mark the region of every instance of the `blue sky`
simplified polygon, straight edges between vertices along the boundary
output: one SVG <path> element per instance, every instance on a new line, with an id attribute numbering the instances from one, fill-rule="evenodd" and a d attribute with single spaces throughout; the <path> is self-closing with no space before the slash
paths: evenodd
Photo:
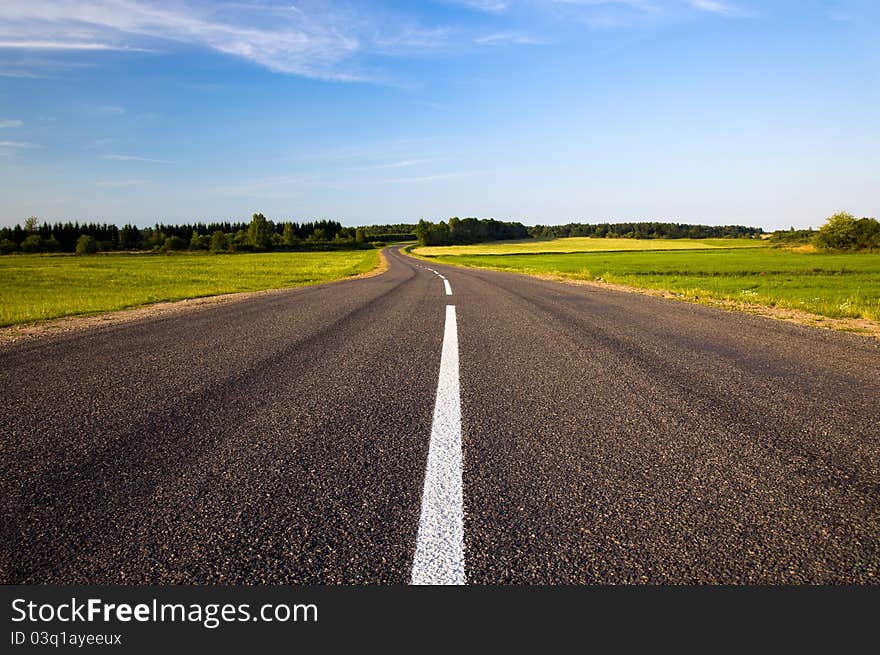
<path id="1" fill-rule="evenodd" d="M 543 224 L 641 219 L 760 225 L 766 228 L 817 226 L 836 209 L 880 217 L 880 3 L 873 0 L 475 0 L 410 2 L 238 1 L 170 0 L 161 2 L 2 0 L 0 18 L 0 224 L 11 225 L 28 217 L 138 223 L 245 218 L 257 210 L 276 220 L 334 217 L 349 225 L 479 216 Z"/>

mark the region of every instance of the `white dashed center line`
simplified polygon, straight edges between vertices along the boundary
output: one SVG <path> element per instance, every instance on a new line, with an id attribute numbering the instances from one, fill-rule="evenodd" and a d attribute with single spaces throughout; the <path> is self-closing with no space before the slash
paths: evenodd
<path id="1" fill-rule="evenodd" d="M 437 271 L 433 269 L 425 268 L 430 271 L 439 277 L 444 282 L 445 295 L 449 296 L 453 295 L 450 285 L 446 277 Z"/>
<path id="2" fill-rule="evenodd" d="M 466 583 L 464 549 L 461 427 L 457 325 L 455 305 L 447 305 L 438 384 L 423 492 L 421 511 L 411 581 L 415 585 L 458 585 Z"/>

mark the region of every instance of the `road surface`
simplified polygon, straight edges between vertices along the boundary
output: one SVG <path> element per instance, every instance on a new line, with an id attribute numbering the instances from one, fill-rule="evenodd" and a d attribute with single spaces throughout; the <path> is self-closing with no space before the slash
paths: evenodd
<path id="1" fill-rule="evenodd" d="M 880 578 L 880 342 L 701 306 L 492 272 L 435 265 L 389 251 L 389 270 L 375 277 L 304 288 L 183 313 L 6 346 L 0 350 L 0 498 L 0 581 L 8 583 L 673 583 L 877 583 Z"/>

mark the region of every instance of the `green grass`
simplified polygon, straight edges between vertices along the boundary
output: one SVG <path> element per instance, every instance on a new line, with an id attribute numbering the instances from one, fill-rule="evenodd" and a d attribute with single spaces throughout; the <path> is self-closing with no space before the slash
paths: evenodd
<path id="1" fill-rule="evenodd" d="M 512 241 L 503 241 L 472 245 L 427 247 L 418 247 L 412 252 L 424 256 L 459 255 L 497 255 L 531 253 L 562 253 L 608 251 L 679 250 L 766 247 L 766 243 L 759 240 L 747 239 L 647 239 L 570 237 L 555 239 L 532 239 Z"/>
<path id="2" fill-rule="evenodd" d="M 64 255 L 16 255 L 0 257 L 0 325 L 10 325 L 65 316 L 97 313 L 159 302 L 229 293 L 310 285 L 367 272 L 378 264 L 378 250 L 356 250 L 351 251 L 268 253 L 225 255 L 195 254 L 112 254 L 84 257 Z"/>
<path id="3" fill-rule="evenodd" d="M 772 248 L 749 249 L 548 254 L 468 255 L 432 257 L 432 261 L 460 265 L 534 274 L 549 274 L 578 279 L 597 280 L 643 288 L 671 291 L 691 300 L 723 300 L 802 310 L 827 317 L 880 319 L 880 254 L 830 254 L 802 253 Z"/>

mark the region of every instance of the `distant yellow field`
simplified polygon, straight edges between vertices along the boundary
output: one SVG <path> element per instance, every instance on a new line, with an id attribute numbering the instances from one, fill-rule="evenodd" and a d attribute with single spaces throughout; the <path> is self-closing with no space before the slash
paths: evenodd
<path id="1" fill-rule="evenodd" d="M 473 245 L 453 246 L 420 247 L 413 250 L 414 254 L 426 256 L 455 255 L 498 255 L 522 253 L 557 253 L 626 251 L 683 250 L 733 248 L 766 247 L 760 240 L 746 239 L 645 239 L 572 237 L 556 239 L 533 239 L 513 241 L 504 241 Z"/>

